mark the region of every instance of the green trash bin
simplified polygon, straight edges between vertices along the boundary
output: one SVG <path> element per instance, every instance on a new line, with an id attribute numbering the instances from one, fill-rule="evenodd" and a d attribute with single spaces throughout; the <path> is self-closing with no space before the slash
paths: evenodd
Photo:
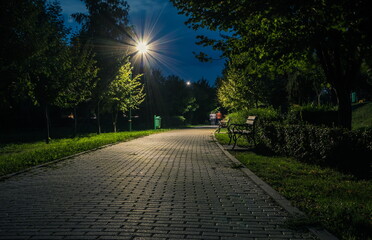
<path id="1" fill-rule="evenodd" d="M 159 116 L 154 115 L 154 129 L 160 129 L 161 127 L 161 117 Z"/>
<path id="2" fill-rule="evenodd" d="M 358 101 L 357 97 L 356 92 L 352 92 L 351 95 L 351 99 L 352 103 L 356 103 Z"/>

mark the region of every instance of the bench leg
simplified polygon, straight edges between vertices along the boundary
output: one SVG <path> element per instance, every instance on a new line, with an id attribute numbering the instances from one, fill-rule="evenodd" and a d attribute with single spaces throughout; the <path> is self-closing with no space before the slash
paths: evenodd
<path id="1" fill-rule="evenodd" d="M 229 136 L 230 140 L 228 144 L 229 145 L 230 145 L 233 138 L 233 134 L 229 133 Z"/>
<path id="2" fill-rule="evenodd" d="M 234 144 L 232 148 L 233 149 L 234 149 L 237 143 L 237 140 L 243 135 L 239 134 L 234 134 L 233 136 Z"/>
<path id="3" fill-rule="evenodd" d="M 234 142 L 232 149 L 234 149 L 236 145 L 237 141 L 237 138 Z"/>

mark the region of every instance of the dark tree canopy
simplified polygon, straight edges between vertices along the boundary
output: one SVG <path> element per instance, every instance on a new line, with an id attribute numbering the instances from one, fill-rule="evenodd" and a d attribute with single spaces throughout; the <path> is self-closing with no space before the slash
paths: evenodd
<path id="1" fill-rule="evenodd" d="M 128 53 L 128 45 L 124 44 L 128 40 L 131 30 L 128 24 L 128 16 L 129 6 L 125 0 L 82 0 L 86 5 L 88 12 L 87 14 L 81 13 L 72 14 L 75 20 L 83 25 L 82 29 L 80 33 L 80 38 L 90 42 L 92 46 L 95 56 L 96 64 L 99 70 L 97 75 L 98 79 L 95 89 L 93 91 L 93 98 L 97 105 L 97 120 L 98 133 L 101 133 L 100 120 L 100 104 L 106 95 L 108 87 L 117 75 L 126 58 L 126 54 Z"/>
<path id="2" fill-rule="evenodd" d="M 221 40 L 215 40 L 200 36 L 200 44 L 213 46 L 224 51 L 224 55 L 228 57 L 241 52 L 247 52 L 252 61 L 260 65 L 275 65 L 278 70 L 287 70 L 300 59 L 307 59 L 311 61 L 315 58 L 323 68 L 327 80 L 336 90 L 339 103 L 339 121 L 342 126 L 350 128 L 351 124 L 351 117 L 350 94 L 352 83 L 356 81 L 357 75 L 364 59 L 370 59 L 371 55 L 372 30 L 371 25 L 371 4 L 366 0 L 350 0 L 328 1 L 312 0 L 306 1 L 244 0 L 211 1 L 207 0 L 171 0 L 181 13 L 189 17 L 187 24 L 195 29 L 202 28 L 229 32 L 231 36 L 226 36 Z"/>

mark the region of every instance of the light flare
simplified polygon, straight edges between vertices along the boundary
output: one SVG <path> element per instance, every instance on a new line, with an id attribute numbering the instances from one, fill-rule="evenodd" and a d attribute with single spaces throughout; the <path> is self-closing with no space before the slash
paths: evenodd
<path id="1" fill-rule="evenodd" d="M 147 53 L 149 49 L 148 48 L 148 44 L 144 42 L 138 42 L 136 46 L 136 50 L 141 54 L 145 54 Z"/>
<path id="2" fill-rule="evenodd" d="M 173 42 L 178 40 L 181 36 L 175 32 L 169 33 L 164 35 L 156 25 L 157 25 L 160 15 L 154 19 L 145 17 L 133 22 L 134 29 L 131 35 L 131 41 L 126 51 L 127 55 L 130 56 L 132 63 L 138 66 L 145 67 L 157 68 L 162 70 L 169 74 L 177 74 L 179 71 L 178 66 L 182 64 L 172 56 L 176 55 Z"/>

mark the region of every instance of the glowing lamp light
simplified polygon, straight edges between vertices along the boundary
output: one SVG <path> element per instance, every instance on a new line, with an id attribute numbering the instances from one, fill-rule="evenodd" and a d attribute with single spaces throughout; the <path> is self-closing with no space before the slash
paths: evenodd
<path id="1" fill-rule="evenodd" d="M 136 48 L 139 53 L 143 54 L 147 53 L 148 49 L 148 45 L 144 42 L 139 42 L 136 46 Z"/>
<path id="2" fill-rule="evenodd" d="M 188 80 L 186 83 L 187 86 L 190 86 L 191 84 L 190 80 L 189 82 Z"/>

